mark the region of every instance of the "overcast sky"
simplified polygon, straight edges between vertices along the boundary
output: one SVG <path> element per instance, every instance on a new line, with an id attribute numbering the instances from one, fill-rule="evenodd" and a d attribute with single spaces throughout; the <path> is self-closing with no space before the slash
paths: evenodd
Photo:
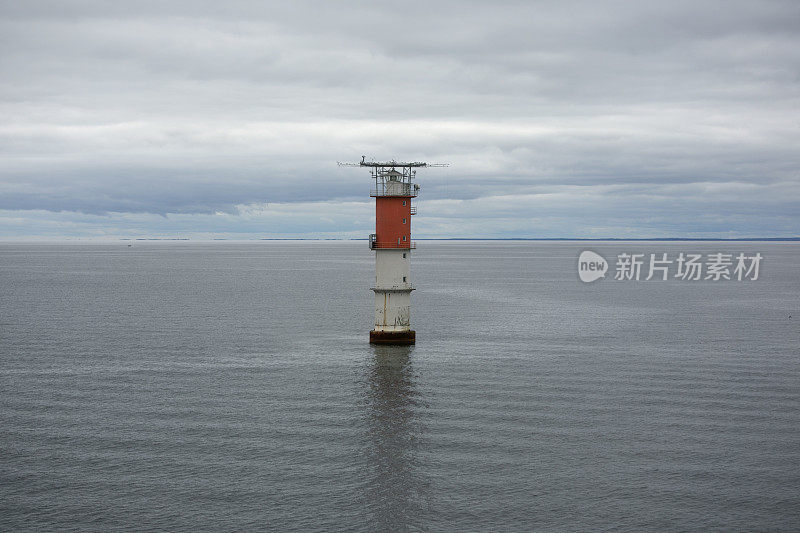
<path id="1" fill-rule="evenodd" d="M 800 1 L 538 2 L 344 2 L 62 1 L 0 1 L 0 239 L 159 237 L 205 238 L 318 237 L 364 237 L 373 230 L 374 218 L 368 171 L 335 164 L 367 158 L 448 162 L 452 166 L 419 171 L 419 214 L 414 219 L 416 237 L 721 237 L 800 236 Z"/>

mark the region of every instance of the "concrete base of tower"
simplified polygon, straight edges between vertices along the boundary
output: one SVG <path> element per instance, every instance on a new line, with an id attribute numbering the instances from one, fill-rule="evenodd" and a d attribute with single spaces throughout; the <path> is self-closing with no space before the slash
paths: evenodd
<path id="1" fill-rule="evenodd" d="M 401 331 L 380 331 L 372 330 L 370 333 L 370 343 L 375 344 L 385 344 L 408 345 L 415 344 L 415 331 L 411 330 Z"/>

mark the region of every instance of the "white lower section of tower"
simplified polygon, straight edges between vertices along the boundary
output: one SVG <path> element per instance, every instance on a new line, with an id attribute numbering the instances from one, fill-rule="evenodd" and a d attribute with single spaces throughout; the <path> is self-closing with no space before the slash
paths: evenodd
<path id="1" fill-rule="evenodd" d="M 410 295 L 412 288 L 410 280 L 410 250 L 386 249 L 377 249 L 376 254 L 376 278 L 373 290 L 375 294 L 375 331 L 401 332 L 410 330 Z"/>

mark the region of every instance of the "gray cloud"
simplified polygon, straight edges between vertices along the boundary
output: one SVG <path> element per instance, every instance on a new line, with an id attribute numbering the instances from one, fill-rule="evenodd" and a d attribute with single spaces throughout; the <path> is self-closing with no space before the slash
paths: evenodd
<path id="1" fill-rule="evenodd" d="M 48 220 L 61 220 L 68 234 L 118 231 L 255 234 L 264 220 L 245 217 L 248 206 L 281 205 L 286 235 L 319 234 L 368 231 L 370 217 L 343 222 L 333 201 L 364 203 L 369 180 L 363 170 L 335 168 L 335 161 L 365 156 L 449 161 L 451 168 L 422 172 L 423 198 L 438 210 L 418 217 L 418 229 L 430 236 L 505 235 L 594 236 L 597 230 L 650 235 L 798 235 L 799 135 L 796 115 L 800 98 L 800 6 L 795 2 L 409 2 L 395 8 L 368 2 L 301 2 L 256 4 L 249 2 L 24 2 L 0 6 L 0 209 L 9 214 L 0 225 L 0 236 L 22 235 Z M 128 213 L 145 218 L 132 227 Z"/>

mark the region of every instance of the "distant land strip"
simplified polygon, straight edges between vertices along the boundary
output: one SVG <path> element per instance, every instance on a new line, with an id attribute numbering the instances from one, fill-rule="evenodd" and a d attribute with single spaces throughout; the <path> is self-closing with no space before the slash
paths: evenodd
<path id="1" fill-rule="evenodd" d="M 415 238 L 416 241 L 780 241 L 795 242 L 800 241 L 800 237 L 762 237 L 740 238 L 695 238 L 673 237 L 649 238 L 622 238 L 618 237 L 602 238 L 547 238 L 525 237 L 503 238 L 463 238 Z M 367 241 L 367 238 L 262 238 L 242 239 L 213 238 L 209 239 L 195 239 L 199 241 L 222 241 L 229 240 L 240 241 L 244 240 L 263 241 Z M 118 240 L 129 241 L 183 241 L 196 240 L 188 238 L 121 238 Z"/>

